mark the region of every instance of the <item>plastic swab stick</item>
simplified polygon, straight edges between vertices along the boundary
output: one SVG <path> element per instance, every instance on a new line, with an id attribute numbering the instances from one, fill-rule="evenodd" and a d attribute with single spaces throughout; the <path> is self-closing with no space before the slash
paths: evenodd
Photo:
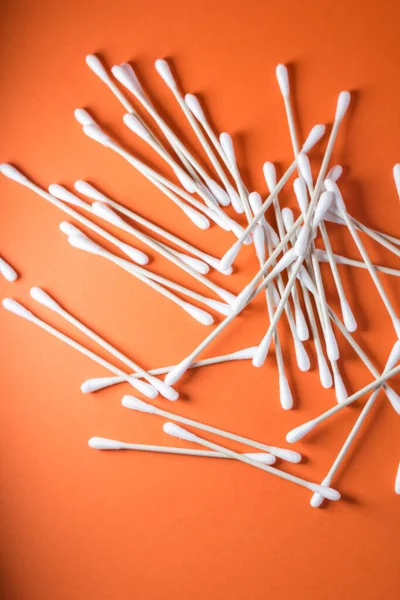
<path id="1" fill-rule="evenodd" d="M 198 361 L 193 363 L 190 368 L 196 368 L 238 360 L 248 360 L 252 358 L 256 347 L 251 347 L 232 353 Z M 87 380 L 82 384 L 81 389 L 82 393 L 88 393 L 97 391 L 123 382 L 122 378 L 116 377 L 102 377 L 100 378 L 94 378 Z M 148 370 L 148 372 L 154 375 L 159 375 L 168 373 L 175 365 Z M 136 374 L 132 374 L 133 377 L 139 376 Z"/>
<path id="2" fill-rule="evenodd" d="M 127 408 L 138 411 L 156 415 L 206 431 L 258 449 L 272 454 L 278 458 L 290 462 L 297 463 L 301 461 L 301 456 L 298 452 L 260 443 L 238 435 L 183 417 L 156 407 L 134 397 L 128 395 L 123 397 L 122 401 L 122 405 Z"/>
<path id="3" fill-rule="evenodd" d="M 163 427 L 164 432 L 172 436 L 207 447 L 212 450 L 222 453 L 229 457 L 233 458 L 271 474 L 306 488 L 314 492 L 320 493 L 324 497 L 331 500 L 340 500 L 340 493 L 333 489 L 328 487 L 315 484 L 277 469 L 268 465 L 264 465 L 238 453 L 204 439 L 196 435 L 173 423 L 166 422 Z"/>
<path id="4" fill-rule="evenodd" d="M 40 319 L 30 311 L 16 301 L 10 298 L 6 298 L 2 300 L 2 304 L 5 309 L 32 322 L 52 335 L 77 350 L 81 353 L 99 364 L 115 374 L 121 377 L 133 387 L 149 398 L 154 398 L 157 396 L 157 390 L 152 386 L 147 383 L 132 377 L 72 339 Z"/>
<path id="5" fill-rule="evenodd" d="M 165 398 L 172 401 L 177 400 L 179 396 L 178 392 L 146 371 L 135 362 L 128 358 L 100 336 L 77 319 L 67 311 L 46 292 L 38 287 L 32 287 L 30 291 L 31 297 L 51 310 L 55 312 L 107 351 L 129 367 L 131 369 L 139 374 Z"/>
<path id="6" fill-rule="evenodd" d="M 0 257 L 0 272 L 3 276 L 8 282 L 14 282 L 18 278 L 18 274 L 17 273 L 10 264 L 6 262 L 3 258 Z"/>
<path id="7" fill-rule="evenodd" d="M 98 450 L 135 450 L 139 451 L 160 453 L 192 456 L 214 458 L 231 458 L 217 452 L 181 448 L 176 448 L 168 446 L 158 446 L 123 442 L 106 438 L 98 437 L 91 437 L 88 442 L 89 447 Z M 263 464 L 274 464 L 276 460 L 273 455 L 266 453 L 244 453 L 244 455 Z"/>

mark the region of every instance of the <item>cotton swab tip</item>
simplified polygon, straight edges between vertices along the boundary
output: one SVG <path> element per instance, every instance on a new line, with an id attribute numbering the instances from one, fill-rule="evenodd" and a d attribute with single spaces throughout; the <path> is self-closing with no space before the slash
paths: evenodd
<path id="1" fill-rule="evenodd" d="M 16 281 L 18 278 L 18 274 L 4 259 L 0 258 L 0 272 L 4 277 L 7 281 L 12 282 Z"/>
<path id="2" fill-rule="evenodd" d="M 81 194 L 91 199 L 102 202 L 107 202 L 108 198 L 99 191 L 93 186 L 87 182 L 81 180 L 77 180 L 74 184 L 74 188 Z"/>
<path id="3" fill-rule="evenodd" d="M 131 377 L 127 377 L 127 381 L 131 384 L 130 385 L 147 397 L 153 399 L 157 397 L 158 393 L 157 389 L 153 386 L 148 383 L 141 380 L 137 378 Z"/>
<path id="4" fill-rule="evenodd" d="M 64 221 L 60 223 L 59 228 L 63 233 L 69 236 L 76 235 L 80 235 L 84 237 L 86 237 L 79 229 L 69 222 Z"/>
<path id="5" fill-rule="evenodd" d="M 177 365 L 166 375 L 165 380 L 166 384 L 172 385 L 179 380 L 186 371 L 191 365 L 191 359 L 184 359 L 181 363 Z"/>
<path id="6" fill-rule="evenodd" d="M 324 498 L 321 494 L 317 493 L 314 493 L 311 498 L 310 501 L 310 505 L 315 508 L 319 508 L 322 504 L 324 500 Z"/>
<path id="7" fill-rule="evenodd" d="M 163 431 L 167 434 L 171 436 L 191 442 L 198 442 L 199 437 L 195 435 L 174 423 L 166 422 L 163 426 Z"/>
<path id="8" fill-rule="evenodd" d="M 397 163 L 393 168 L 393 175 L 396 188 L 398 196 L 400 197 L 400 163 Z"/>
<path id="9" fill-rule="evenodd" d="M 31 321 L 34 317 L 33 313 L 27 309 L 18 302 L 13 299 L 9 298 L 5 298 L 2 300 L 2 304 L 5 309 L 17 315 L 27 319 Z"/>
<path id="10" fill-rule="evenodd" d="M 30 294 L 33 299 L 47 307 L 51 310 L 58 312 L 61 308 L 59 304 L 48 294 L 40 288 L 35 286 L 30 289 Z"/>
<path id="11" fill-rule="evenodd" d="M 275 188 L 276 184 L 276 170 L 274 164 L 270 162 L 265 162 L 263 166 L 263 172 L 266 183 L 270 192 Z"/>
<path id="12" fill-rule="evenodd" d="M 279 379 L 280 399 L 281 406 L 285 410 L 290 410 L 293 406 L 293 400 L 289 384 L 286 376 L 282 375 Z"/>
<path id="13" fill-rule="evenodd" d="M 220 266 L 221 270 L 225 270 L 232 266 L 232 264 L 234 261 L 241 247 L 241 243 L 237 242 L 233 244 L 233 245 L 224 255 L 221 259 L 220 264 Z"/>
<path id="14" fill-rule="evenodd" d="M 176 401 L 179 397 L 178 391 L 164 382 L 153 377 L 152 380 L 152 384 L 159 392 L 163 397 L 171 401 Z"/>
<path id="15" fill-rule="evenodd" d="M 86 110 L 81 108 L 78 108 L 74 110 L 74 114 L 75 118 L 79 124 L 80 123 L 82 126 L 89 125 L 96 125 L 95 121 L 94 120 Z"/>
<path id="16" fill-rule="evenodd" d="M 88 444 L 90 448 L 98 450 L 120 450 L 126 448 L 126 444 L 119 441 L 106 438 L 98 437 L 93 437 L 88 440 Z"/>
<path id="17" fill-rule="evenodd" d="M 197 321 L 203 325 L 208 326 L 214 323 L 214 319 L 211 314 L 189 303 L 185 303 L 183 306 L 184 310 L 189 314 Z"/>
<path id="18" fill-rule="evenodd" d="M 3 162 L 0 166 L 0 173 L 5 176 L 23 185 L 27 185 L 29 182 L 28 178 L 23 175 L 18 169 L 11 165 Z"/>
<path id="19" fill-rule="evenodd" d="M 125 395 L 122 399 L 121 403 L 124 407 L 141 412 L 144 412 L 150 414 L 157 414 L 157 408 L 151 405 L 144 401 L 130 395 Z"/>
<path id="20" fill-rule="evenodd" d="M 185 94 L 185 102 L 189 109 L 200 123 L 206 122 L 206 118 L 203 110 L 201 106 L 199 101 L 195 95 L 191 94 Z"/>
<path id="21" fill-rule="evenodd" d="M 336 182 L 341 176 L 343 172 L 343 167 L 339 165 L 334 165 L 329 171 L 326 177 L 328 179 L 330 179 Z"/>
<path id="22" fill-rule="evenodd" d="M 312 186 L 313 182 L 310 164 L 309 160 L 307 156 L 304 152 L 300 152 L 297 157 L 297 162 L 301 177 L 302 177 L 308 186 Z"/>
<path id="23" fill-rule="evenodd" d="M 395 493 L 399 495 L 400 495 L 400 462 L 398 468 L 396 475 L 395 482 Z"/>
<path id="24" fill-rule="evenodd" d="M 88 137 L 107 147 L 111 144 L 111 140 L 109 136 L 105 134 L 105 132 L 97 125 L 90 124 L 92 125 L 83 125 L 83 131 L 87 137 Z"/>
<path id="25" fill-rule="evenodd" d="M 290 94 L 289 80 L 288 75 L 287 67 L 282 64 L 278 64 L 276 68 L 276 75 L 278 83 L 281 93 L 284 98 L 288 98 Z"/>
<path id="26" fill-rule="evenodd" d="M 328 191 L 324 191 L 321 195 L 316 207 L 314 215 L 312 228 L 318 227 L 332 203 L 335 195 Z"/>
<path id="27" fill-rule="evenodd" d="M 97 56 L 92 54 L 88 54 L 85 59 L 88 66 L 103 82 L 108 83 L 110 80 L 110 78 L 106 71 L 104 67 Z"/>
<path id="28" fill-rule="evenodd" d="M 79 198 L 70 192 L 64 187 L 58 184 L 51 184 L 48 188 L 49 193 L 56 198 L 75 206 L 87 208 L 87 204 Z"/>
<path id="29" fill-rule="evenodd" d="M 102 255 L 103 250 L 100 246 L 82 234 L 80 233 L 78 234 L 69 235 L 68 241 L 73 247 L 89 252 L 89 253 L 97 255 L 97 254 Z"/>
<path id="30" fill-rule="evenodd" d="M 245 453 L 245 456 L 260 463 L 265 464 L 271 465 L 275 464 L 276 460 L 276 458 L 274 455 L 266 453 Z"/>
<path id="31" fill-rule="evenodd" d="M 149 132 L 139 119 L 138 117 L 130 113 L 126 113 L 123 117 L 123 121 L 126 126 L 143 140 L 148 141 L 152 138 Z"/>
<path id="32" fill-rule="evenodd" d="M 353 313 L 347 300 L 342 300 L 340 303 L 343 319 L 346 329 L 350 332 L 354 332 L 357 328 L 357 323 Z"/>
<path id="33" fill-rule="evenodd" d="M 301 150 L 304 153 L 308 153 L 318 142 L 322 138 L 325 133 L 326 129 L 325 125 L 321 124 L 316 124 L 311 130 Z"/>
<path id="34" fill-rule="evenodd" d="M 335 116 L 335 122 L 340 122 L 343 118 L 348 108 L 350 101 L 351 97 L 349 92 L 347 91 L 342 91 L 339 95 L 337 103 L 337 106 Z"/>
<path id="35" fill-rule="evenodd" d="M 168 87 L 175 90 L 177 86 L 168 63 L 165 59 L 157 59 L 155 62 L 155 67 L 157 71 L 164 81 Z"/>
<path id="36" fill-rule="evenodd" d="M 113 384 L 116 378 L 110 377 L 104 377 L 100 378 L 94 378 L 87 380 L 83 382 L 80 388 L 81 392 L 85 394 L 95 392 L 100 390 Z"/>
<path id="37" fill-rule="evenodd" d="M 316 426 L 316 421 L 312 420 L 290 431 L 286 436 L 286 441 L 289 443 L 294 443 L 300 440 L 306 435 Z"/>
<path id="38" fill-rule="evenodd" d="M 231 136 L 228 133 L 224 132 L 220 134 L 220 142 L 224 152 L 228 160 L 231 164 L 233 166 L 237 165 L 236 164 L 236 158 L 232 140 Z"/>

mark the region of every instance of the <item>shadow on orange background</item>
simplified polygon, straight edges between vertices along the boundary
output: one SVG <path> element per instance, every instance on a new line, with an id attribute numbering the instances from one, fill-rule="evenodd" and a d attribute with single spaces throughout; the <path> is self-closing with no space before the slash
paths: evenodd
<path id="1" fill-rule="evenodd" d="M 1 529 L 2 597 L 6 600 L 133 600 L 214 600 L 395 599 L 399 584 L 398 553 L 399 528 L 398 499 L 392 490 L 399 454 L 398 421 L 382 395 L 335 482 L 344 499 L 321 510 L 310 509 L 308 491 L 234 462 L 134 453 L 100 453 L 87 448 L 87 439 L 95 435 L 142 443 L 175 444 L 161 431 L 162 420 L 121 408 L 120 398 L 131 391 L 127 384 L 84 397 L 78 388 L 86 378 L 106 375 L 102 369 L 37 328 L 1 309 L 0 369 L 1 419 Z M 12 1 L 1 6 L 0 160 L 15 163 L 44 188 L 54 181 L 69 186 L 77 179 L 89 179 L 112 197 L 218 257 L 232 244 L 231 235 L 213 228 L 204 233 L 193 227 L 177 208 L 119 158 L 85 137 L 73 117 L 73 108 L 86 107 L 134 152 L 154 166 L 165 167 L 122 124 L 123 108 L 85 65 L 85 54 L 97 51 L 109 65 L 130 59 L 165 116 L 195 149 L 196 143 L 172 97 L 152 66 L 155 58 L 170 57 L 184 90 L 201 94 L 217 130 L 234 133 L 248 186 L 266 194 L 261 167 L 265 160 L 275 161 L 282 173 L 292 160 L 284 111 L 275 78 L 276 63 L 289 63 L 302 138 L 316 122 L 331 123 L 339 90 L 353 91 L 353 105 L 340 133 L 333 161 L 346 165 L 343 187 L 350 212 L 365 222 L 394 235 L 399 233 L 399 209 L 391 174 L 392 166 L 400 160 L 398 7 L 392 2 L 226 2 L 92 2 L 71 0 L 66 3 Z M 31 285 L 41 285 L 75 315 L 147 368 L 176 363 L 209 333 L 172 304 L 109 263 L 71 248 L 57 227 L 65 215 L 27 190 L 1 177 L 0 253 L 23 275 L 14 286 L 0 280 L 0 295 L 19 299 L 45 319 L 96 351 L 97 347 L 28 296 Z M 284 413 L 279 407 L 276 371 L 273 356 L 258 371 L 247 362 L 203 368 L 185 377 L 178 386 L 185 400 L 170 409 L 271 444 L 285 445 L 285 432 L 335 404 L 333 392 L 321 389 L 313 355 L 313 370 L 303 375 L 297 370 L 286 328 L 282 326 L 285 354 L 296 399 L 296 410 Z M 367 272 L 340 271 L 360 324 L 356 338 L 381 370 L 394 340 L 393 330 Z M 360 410 L 354 406 L 295 446 L 308 459 L 288 471 L 317 482 L 323 479 Z M 206 352 L 210 357 L 259 343 L 267 324 L 261 299 L 229 327 Z M 238 293 L 258 266 L 250 248 L 241 251 L 233 278 L 213 275 L 213 280 Z M 343 369 L 349 391 L 355 391 L 372 378 L 342 339 Z M 203 293 L 204 289 L 158 256 L 152 263 L 154 269 Z M 343 230 L 331 228 L 335 249 L 358 255 Z M 372 259 L 396 268 L 394 256 L 365 240 Z M 394 303 L 400 290 L 394 279 L 383 279 Z M 282 204 L 296 207 L 289 187 L 281 196 Z M 310 156 L 316 168 L 324 148 L 321 144 Z M 327 273 L 327 290 L 334 289 Z"/>

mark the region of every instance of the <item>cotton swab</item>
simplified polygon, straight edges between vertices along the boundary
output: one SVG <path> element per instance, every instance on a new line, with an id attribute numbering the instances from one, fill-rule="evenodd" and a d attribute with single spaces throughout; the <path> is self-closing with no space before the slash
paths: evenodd
<path id="1" fill-rule="evenodd" d="M 3 276 L 8 282 L 14 282 L 18 278 L 18 274 L 10 264 L 6 262 L 3 258 L 0 257 L 0 272 Z"/>
<path id="2" fill-rule="evenodd" d="M 171 292 L 163 286 L 173 289 L 203 303 L 224 315 L 230 313 L 229 307 L 218 301 L 206 297 L 171 281 L 126 261 L 121 259 L 93 241 L 68 223 L 64 222 L 60 224 L 60 228 L 68 237 L 68 242 L 74 247 L 93 254 L 106 258 L 161 294 L 178 305 L 191 316 L 204 325 L 211 325 L 213 322 L 213 317 L 207 312 L 183 300 Z"/>
<path id="3" fill-rule="evenodd" d="M 51 310 L 63 318 L 94 341 L 112 355 L 135 371 L 139 374 L 166 399 L 173 401 L 177 400 L 179 396 L 178 392 L 170 386 L 161 381 L 143 369 L 135 362 L 128 358 L 100 336 L 77 319 L 67 311 L 47 293 L 39 287 L 33 287 L 30 291 L 31 297 L 38 302 Z"/>
<path id="4" fill-rule="evenodd" d="M 107 220 L 114 225 L 131 234 L 183 270 L 196 279 L 201 283 L 213 291 L 225 301 L 231 304 L 235 301 L 236 297 L 228 291 L 217 285 L 199 273 L 190 266 L 168 250 L 161 246 L 156 242 L 127 223 L 120 217 L 108 206 L 100 202 L 94 202 L 92 206 L 94 213 Z"/>
<path id="5" fill-rule="evenodd" d="M 214 458 L 230 458 L 225 455 L 211 451 L 206 451 L 182 448 L 176 448 L 168 446 L 145 445 L 145 444 L 128 443 L 101 437 L 91 437 L 88 442 L 89 447 L 98 450 L 135 450 L 139 451 L 160 453 L 192 456 Z M 267 453 L 244 453 L 244 455 L 263 464 L 273 465 L 276 461 L 275 456 Z"/>
<path id="6" fill-rule="evenodd" d="M 86 63 L 91 70 L 102 80 L 121 103 L 127 111 L 133 114 L 136 114 L 136 112 L 132 106 L 125 97 L 108 74 L 106 70 L 97 56 L 92 54 L 86 55 Z"/>
<path id="7" fill-rule="evenodd" d="M 357 260 L 351 259 L 347 257 L 334 253 L 333 252 L 333 257 L 337 264 L 348 265 L 364 269 L 368 268 L 364 262 Z M 400 270 L 387 267 L 381 265 L 377 265 L 373 263 L 373 268 L 376 270 L 385 274 L 396 276 L 400 276 Z M 320 249 L 316 249 L 315 251 L 319 261 L 324 263 L 328 261 L 328 258 L 325 251 Z"/>
<path id="8" fill-rule="evenodd" d="M 381 386 L 378 386 L 368 400 L 356 421 L 349 435 L 344 443 L 333 464 L 327 475 L 323 480 L 322 485 L 331 485 L 333 479 L 344 458 L 346 453 L 375 402 L 381 390 Z M 400 359 L 400 343 L 398 340 L 394 345 L 385 366 L 384 373 L 390 371 Z M 324 499 L 320 494 L 314 493 L 310 501 L 311 506 L 315 508 L 320 507 Z"/>
<path id="9" fill-rule="evenodd" d="M 232 139 L 228 133 L 224 132 L 220 134 L 220 144 L 232 168 L 233 177 L 238 190 L 240 199 L 242 204 L 243 210 L 249 223 L 251 222 L 253 216 L 250 209 L 247 193 L 241 178 L 237 163 L 237 161 Z"/>
<path id="10" fill-rule="evenodd" d="M 279 181 L 271 194 L 267 197 L 259 211 L 254 217 L 238 239 L 228 251 L 224 255 L 221 260 L 221 268 L 226 269 L 230 267 L 235 259 L 242 245 L 272 203 L 275 197 L 282 189 L 296 169 L 298 160 L 294 160 Z M 303 145 L 302 152 L 306 153 L 310 151 L 312 147 L 316 144 L 325 132 L 325 127 L 322 125 L 316 125 L 310 132 L 305 144 Z M 282 240 L 280 245 L 275 250 L 278 254 L 284 245 Z M 302 221 L 302 217 L 299 217 L 299 222 L 295 224 L 296 229 Z"/>
<path id="11" fill-rule="evenodd" d="M 400 163 L 397 163 L 393 168 L 393 176 L 397 193 L 398 194 L 400 200 Z"/>
<path id="12" fill-rule="evenodd" d="M 2 304 L 5 309 L 15 314 L 32 322 L 38 326 L 75 349 L 86 356 L 120 377 L 121 377 L 133 387 L 149 398 L 154 398 L 157 396 L 157 391 L 153 386 L 138 379 L 132 377 L 72 339 L 49 325 L 19 303 L 13 299 L 9 298 L 2 299 Z"/>
<path id="13" fill-rule="evenodd" d="M 252 358 L 256 347 L 251 347 L 232 353 L 198 361 L 193 363 L 189 368 L 195 368 L 238 360 L 248 360 Z M 120 377 L 102 377 L 100 378 L 94 378 L 87 380 L 82 384 L 81 389 L 82 393 L 88 393 L 95 392 L 110 386 L 124 382 Z M 153 375 L 159 375 L 168 373 L 175 365 L 148 370 Z M 136 374 L 130 374 L 134 377 L 139 376 Z"/>
<path id="14" fill-rule="evenodd" d="M 92 185 L 82 180 L 77 180 L 74 185 L 75 189 L 83 195 L 93 200 L 102 202 L 111 206 L 117 211 L 176 245 L 202 260 L 217 270 L 224 274 L 228 275 L 232 273 L 232 269 L 225 271 L 220 271 L 220 260 L 215 257 L 208 254 L 157 225 L 108 197 L 102 193 Z"/>
<path id="15" fill-rule="evenodd" d="M 314 492 L 318 492 L 326 498 L 333 500 L 340 500 L 340 493 L 334 489 L 312 483 L 298 477 L 294 476 L 270 466 L 259 463 L 247 457 L 221 446 L 211 442 L 188 431 L 183 428 L 172 423 L 165 423 L 163 427 L 164 432 L 171 436 L 204 446 L 233 458 L 271 474 L 301 486 Z"/>
<path id="16" fill-rule="evenodd" d="M 392 305 L 383 287 L 366 250 L 360 238 L 347 214 L 346 207 L 340 191 L 336 183 L 331 180 L 326 180 L 325 187 L 335 195 L 336 206 L 340 215 L 345 222 L 361 256 L 366 265 L 370 275 L 379 294 L 392 321 L 397 337 L 400 337 L 400 322 Z"/>
<path id="17" fill-rule="evenodd" d="M 394 488 L 396 494 L 400 495 L 400 462 L 398 468 L 396 475 Z"/>
<path id="18" fill-rule="evenodd" d="M 182 423 L 207 432 L 247 445 L 272 454 L 278 458 L 289 462 L 296 463 L 300 462 L 302 457 L 298 452 L 260 443 L 238 435 L 192 420 L 158 408 L 134 397 L 128 395 L 123 397 L 122 401 L 122 405 L 127 408 L 141 412 L 158 415 L 176 422 Z"/>
<path id="19" fill-rule="evenodd" d="M 320 423 L 327 419 L 341 410 L 354 402 L 363 395 L 367 393 L 396 375 L 400 372 L 400 366 L 398 366 L 393 369 L 381 375 L 369 384 L 365 386 L 355 393 L 350 396 L 343 402 L 336 405 L 318 417 L 309 421 L 290 431 L 286 437 L 287 442 L 292 443 L 300 440 Z M 400 414 L 400 397 L 389 387 L 386 392 L 390 391 L 391 402 L 397 413 Z"/>
<path id="20" fill-rule="evenodd" d="M 9 178 L 26 187 L 48 201 L 79 222 L 98 234 L 105 239 L 116 246 L 126 255 L 134 261 L 140 260 L 148 262 L 148 257 L 136 249 L 118 239 L 79 213 L 48 193 L 40 187 L 35 184 L 25 176 L 17 169 L 9 164 L 4 163 L 0 165 L 0 173 Z"/>

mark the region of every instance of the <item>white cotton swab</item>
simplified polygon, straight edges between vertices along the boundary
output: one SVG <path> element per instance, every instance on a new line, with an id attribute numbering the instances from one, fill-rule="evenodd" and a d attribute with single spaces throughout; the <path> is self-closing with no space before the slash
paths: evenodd
<path id="1" fill-rule="evenodd" d="M 219 259 L 204 252 L 196 247 L 141 216 L 105 195 L 92 185 L 82 180 L 77 180 L 74 185 L 75 189 L 83 195 L 93 200 L 102 202 L 111 206 L 117 211 L 176 245 L 202 260 L 217 270 L 224 274 L 228 275 L 232 273 L 232 269 L 225 271 L 220 271 L 220 261 Z"/>
<path id="2" fill-rule="evenodd" d="M 176 448 L 168 446 L 145 445 L 145 444 L 128 443 L 116 440 L 100 437 L 91 437 L 88 442 L 89 447 L 98 450 L 134 450 L 139 451 L 159 453 L 202 457 L 213 458 L 230 458 L 220 453 L 209 451 L 181 448 Z M 276 461 L 275 456 L 267 453 L 244 453 L 244 455 L 263 464 L 273 465 Z"/>
<path id="3" fill-rule="evenodd" d="M 340 500 L 340 493 L 334 489 L 309 482 L 305 480 L 282 471 L 268 465 L 264 465 L 247 457 L 221 446 L 211 442 L 188 431 L 183 428 L 172 423 L 165 423 L 163 427 L 164 432 L 171 436 L 204 446 L 221 453 L 271 474 L 306 488 L 311 491 L 320 493 L 324 497 L 331 500 Z"/>
<path id="4" fill-rule="evenodd" d="M 239 251 L 242 245 L 258 222 L 268 209 L 275 197 L 282 189 L 294 172 L 297 166 L 297 160 L 294 160 L 279 181 L 273 191 L 265 200 L 259 212 L 254 217 L 242 234 L 229 250 L 225 254 L 221 260 L 221 267 L 224 269 L 231 266 Z M 316 125 L 310 132 L 308 137 L 302 149 L 302 152 L 306 153 L 310 151 L 312 147 L 316 144 L 325 132 L 325 126 L 321 125 Z M 297 221 L 295 225 L 296 228 L 302 221 L 302 216 L 297 224 Z M 282 245 L 280 249 L 284 246 L 281 241 Z"/>
<path id="5" fill-rule="evenodd" d="M 166 399 L 173 401 L 177 400 L 179 396 L 178 392 L 143 369 L 135 362 L 128 358 L 100 336 L 77 319 L 67 311 L 47 293 L 39 287 L 33 287 L 30 291 L 31 297 L 38 302 L 51 310 L 63 318 L 107 351 L 134 371 L 139 374 Z"/>
<path id="6" fill-rule="evenodd" d="M 220 136 L 220 144 L 232 168 L 233 177 L 238 190 L 240 199 L 242 204 L 243 210 L 249 223 L 250 223 L 253 217 L 250 207 L 246 190 L 241 178 L 238 166 L 232 139 L 228 133 L 224 132 Z"/>
<path id="7" fill-rule="evenodd" d="M 353 266 L 358 268 L 367 269 L 368 267 L 364 262 L 346 257 L 335 253 L 333 253 L 334 260 L 337 264 Z M 400 270 L 387 267 L 381 265 L 377 265 L 373 263 L 373 268 L 378 271 L 386 274 L 399 277 L 400 275 Z M 328 258 L 325 251 L 320 249 L 316 249 L 315 251 L 319 261 L 324 263 L 328 261 Z"/>
<path id="8" fill-rule="evenodd" d="M 252 358 L 256 347 L 251 347 L 232 353 L 198 361 L 193 363 L 190 368 L 196 368 L 233 361 L 248 360 Z M 94 378 L 87 380 L 82 384 L 81 389 L 82 393 L 89 393 L 97 391 L 116 384 L 123 383 L 122 379 L 118 377 L 103 377 L 99 378 Z M 168 373 L 175 365 L 148 370 L 153 375 L 159 375 Z M 134 377 L 137 377 L 137 374 L 130 374 Z"/>
<path id="9" fill-rule="evenodd" d="M 336 183 L 331 180 L 326 180 L 325 185 L 326 189 L 334 193 L 337 210 L 347 226 L 361 256 L 366 265 L 370 275 L 386 309 L 392 321 L 397 337 L 400 337 L 400 321 L 375 270 L 367 252 L 355 228 L 347 214 L 346 207 L 340 191 Z"/>
<path id="10" fill-rule="evenodd" d="M 111 91 L 117 98 L 128 112 L 135 114 L 135 110 L 122 93 L 108 74 L 102 63 L 96 55 L 90 54 L 86 56 L 86 63 L 91 70 L 104 82 Z"/>
<path id="11" fill-rule="evenodd" d="M 92 206 L 94 213 L 116 226 L 129 233 L 144 243 L 196 279 L 201 283 L 213 291 L 225 301 L 231 304 L 235 301 L 236 297 L 231 293 L 211 281 L 199 273 L 177 256 L 156 242 L 151 238 L 140 232 L 126 222 L 108 206 L 100 202 L 94 202 Z"/>
<path id="12" fill-rule="evenodd" d="M 356 421 L 351 431 L 343 445 L 327 475 L 323 480 L 322 485 L 331 485 L 333 479 L 344 458 L 346 453 L 375 402 L 378 395 L 381 390 L 381 386 L 378 386 L 368 400 Z M 400 343 L 398 340 L 394 345 L 385 366 L 384 373 L 390 371 L 400 359 Z M 314 493 L 310 501 L 312 507 L 316 508 L 320 507 L 324 499 L 320 494 Z"/>
<path id="13" fill-rule="evenodd" d="M 379 376 L 373 381 L 368 384 L 355 393 L 350 396 L 343 402 L 336 405 L 318 417 L 307 422 L 292 430 L 285 436 L 288 443 L 294 443 L 300 440 L 317 426 L 317 425 L 351 404 L 362 396 L 388 380 L 389 379 L 400 373 L 400 366 L 398 366 L 393 369 Z M 386 392 L 390 392 L 390 400 L 397 413 L 400 414 L 400 396 L 390 388 L 387 388 Z"/>
<path id="14" fill-rule="evenodd" d="M 146 396 L 154 399 L 157 395 L 157 390 L 151 385 L 138 379 L 132 377 L 77 342 L 56 329 L 52 327 L 32 313 L 18 302 L 10 298 L 6 298 L 2 300 L 2 304 L 5 309 L 37 325 L 58 339 L 77 350 L 81 353 L 99 364 L 108 370 L 121 377 L 133 387 Z"/>
<path id="15" fill-rule="evenodd" d="M 3 276 L 8 282 L 13 282 L 17 280 L 18 278 L 18 274 L 10 264 L 6 262 L 3 258 L 0 257 L 0 272 Z"/>
<path id="16" fill-rule="evenodd" d="M 397 163 L 393 168 L 393 176 L 397 193 L 398 194 L 400 200 L 400 163 Z"/>
<path id="17" fill-rule="evenodd" d="M 196 428 L 246 445 L 271 454 L 283 460 L 294 463 L 299 463 L 302 457 L 298 452 L 274 446 L 263 444 L 247 438 L 187 418 L 158 408 L 132 396 L 127 395 L 122 398 L 122 405 L 127 408 L 141 412 L 158 415 L 171 420 L 191 426 Z"/>
<path id="18" fill-rule="evenodd" d="M 183 300 L 168 290 L 164 286 L 173 289 L 209 306 L 222 314 L 229 314 L 230 311 L 228 306 L 224 304 L 196 293 L 191 290 L 133 264 L 121 259 L 90 239 L 68 223 L 64 222 L 60 224 L 60 228 L 68 237 L 68 242 L 75 248 L 100 256 L 109 260 L 123 269 L 179 306 L 187 313 L 197 321 L 204 325 L 211 325 L 214 321 L 213 317 L 207 312 Z"/>
<path id="19" fill-rule="evenodd" d="M 26 187 L 48 201 L 79 222 L 98 234 L 105 239 L 116 246 L 126 255 L 133 260 L 144 260 L 148 261 L 148 257 L 144 258 L 145 255 L 129 245 L 123 242 L 109 233 L 62 202 L 48 193 L 40 187 L 35 184 L 14 167 L 8 164 L 4 163 L 0 165 L 0 172 L 5 176 Z"/>
<path id="20" fill-rule="evenodd" d="M 394 485 L 395 492 L 396 494 L 400 495 L 400 462 L 399 464 L 396 475 L 395 482 L 395 487 Z"/>

